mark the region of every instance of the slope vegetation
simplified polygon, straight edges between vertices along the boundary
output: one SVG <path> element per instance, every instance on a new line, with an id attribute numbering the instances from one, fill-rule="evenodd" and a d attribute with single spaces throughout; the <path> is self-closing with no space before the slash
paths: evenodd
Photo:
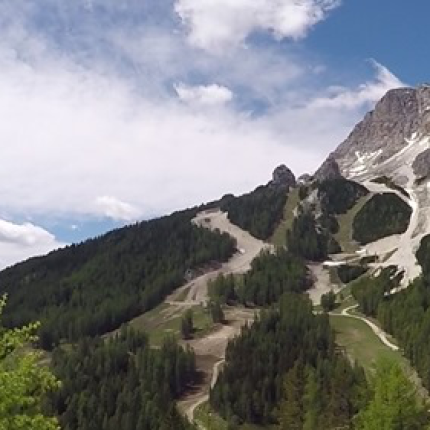
<path id="1" fill-rule="evenodd" d="M 239 197 L 224 198 L 221 205 L 221 209 L 228 213 L 228 217 L 231 222 L 236 225 L 247 231 L 255 237 L 259 239 L 266 240 L 274 233 L 276 227 L 282 218 L 288 194 L 285 188 L 278 188 L 268 185 L 259 187 L 252 192 Z"/>
<path id="2" fill-rule="evenodd" d="M 45 257 L 32 259 L 0 273 L 0 293 L 9 293 L 9 301 L 3 323 L 13 326 L 41 319 L 42 323 L 41 341 L 44 348 L 50 348 L 64 339 L 74 341 L 86 336 L 92 336 L 110 331 L 143 312 L 154 307 L 183 282 L 186 271 L 206 265 L 214 261 L 226 261 L 235 251 L 235 241 L 228 235 L 198 227 L 190 222 L 197 211 L 184 211 L 166 217 L 120 229 L 84 243 L 54 252 Z"/>
<path id="3" fill-rule="evenodd" d="M 402 234 L 406 232 L 408 228 L 412 213 L 411 207 L 399 197 L 391 192 L 384 194 L 378 194 L 372 197 L 357 214 L 353 223 L 353 239 L 362 244 L 370 243 L 391 235 L 398 234 Z"/>

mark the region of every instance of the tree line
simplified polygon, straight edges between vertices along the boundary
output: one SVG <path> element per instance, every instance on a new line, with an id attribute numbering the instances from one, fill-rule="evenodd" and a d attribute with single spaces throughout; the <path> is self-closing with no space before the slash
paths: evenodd
<path id="1" fill-rule="evenodd" d="M 230 341 L 226 353 L 226 363 L 210 396 L 211 404 L 233 427 L 245 422 L 264 425 L 279 424 L 282 429 L 293 429 L 342 428 L 349 425 L 353 417 L 364 403 L 367 384 L 363 369 L 356 366 L 352 366 L 346 357 L 337 350 L 327 314 L 313 315 L 312 304 L 306 296 L 294 293 L 286 293 L 280 301 L 279 306 L 269 310 L 262 311 L 252 326 L 243 327 L 240 336 Z"/>
<path id="2" fill-rule="evenodd" d="M 61 389 L 50 396 L 51 407 L 59 417 L 61 428 L 66 430 L 190 430 L 191 426 L 181 417 L 176 408 L 175 401 L 196 378 L 195 360 L 194 353 L 190 350 L 183 350 L 171 339 L 167 339 L 159 350 L 151 349 L 146 335 L 129 329 L 123 329 L 118 335 L 106 341 L 99 339 L 83 339 L 71 349 L 58 348 L 53 355 L 53 370 L 62 382 Z"/>
<path id="3" fill-rule="evenodd" d="M 279 248 L 273 253 L 268 251 L 264 251 L 252 261 L 250 270 L 242 276 L 225 275 L 220 275 L 213 281 L 209 283 L 209 295 L 214 302 L 219 302 L 222 304 L 228 304 L 239 303 L 246 306 L 266 306 L 277 302 L 282 295 L 287 292 L 294 292 L 299 293 L 304 292 L 313 284 L 307 268 L 304 262 L 300 257 L 296 257 L 284 248 Z"/>

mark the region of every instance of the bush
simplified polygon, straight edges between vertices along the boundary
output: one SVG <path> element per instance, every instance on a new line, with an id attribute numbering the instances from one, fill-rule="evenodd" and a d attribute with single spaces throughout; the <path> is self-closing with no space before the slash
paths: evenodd
<path id="1" fill-rule="evenodd" d="M 365 273 L 368 269 L 362 266 L 358 265 L 344 265 L 339 267 L 338 267 L 337 271 L 339 278 L 342 282 L 346 284 L 356 279 Z"/>

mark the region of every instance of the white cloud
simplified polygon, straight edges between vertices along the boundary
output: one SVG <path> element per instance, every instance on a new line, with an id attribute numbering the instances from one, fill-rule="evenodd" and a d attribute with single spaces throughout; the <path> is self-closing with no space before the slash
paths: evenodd
<path id="1" fill-rule="evenodd" d="M 31 223 L 17 224 L 3 220 L 0 220 L 0 242 L 6 242 L 25 245 L 26 246 L 32 246 L 39 243 L 50 244 L 55 243 L 55 237 L 45 230 Z"/>
<path id="2" fill-rule="evenodd" d="M 6 161 L 0 171 L 0 200 L 9 213 L 64 214 L 69 217 L 85 215 L 100 216 L 100 207 L 94 204 L 94 196 L 113 196 L 121 202 L 130 202 L 142 216 L 159 214 L 218 197 L 226 192 L 241 193 L 268 180 L 273 168 L 280 163 L 286 163 L 298 173 L 315 169 L 323 157 L 340 142 L 362 114 L 362 93 L 351 90 L 351 97 L 357 99 L 351 106 L 356 108 L 345 111 L 343 103 L 335 103 L 329 111 L 319 99 L 314 102 L 301 92 L 293 93 L 292 100 L 287 90 L 266 113 L 257 117 L 237 110 L 233 104 L 220 105 L 219 109 L 195 111 L 171 98 L 143 97 L 124 80 L 83 69 L 63 58 L 50 55 L 44 58 L 43 66 L 29 66 L 20 59 L 0 55 L 0 115 L 2 122 L 0 129 L 0 158 Z M 385 76 L 380 68 L 376 83 Z M 120 217 L 130 217 L 129 210 Z M 330 99 L 324 94 L 322 100 Z"/>
<path id="3" fill-rule="evenodd" d="M 4 220 L 0 220 L 0 270 L 18 261 L 44 254 L 65 245 L 56 240 L 55 236 L 44 229 L 31 223 L 17 224 Z"/>
<path id="4" fill-rule="evenodd" d="M 206 86 L 189 86 L 182 83 L 175 85 L 175 89 L 180 100 L 192 105 L 203 106 L 216 106 L 225 104 L 229 102 L 233 99 L 233 93 L 226 87 L 215 84 L 213 84 Z"/>
<path id="5" fill-rule="evenodd" d="M 106 216 L 127 221 L 160 214 L 217 198 L 226 192 L 242 193 L 268 181 L 273 168 L 284 162 L 297 173 L 314 170 L 322 160 L 347 134 L 366 108 L 386 89 L 397 84 L 396 78 L 380 65 L 376 77 L 358 89 L 347 87 L 328 92 L 323 89 L 325 65 L 310 64 L 305 55 L 291 53 L 274 45 L 250 46 L 222 59 L 204 51 L 190 47 L 181 33 L 142 26 L 137 29 L 86 36 L 98 53 L 83 51 L 83 62 L 66 51 L 57 51 L 37 32 L 22 25 L 6 33 L 0 29 L 0 157 L 3 161 L 0 171 L 0 207 L 6 214 L 33 215 L 36 220 L 48 215 L 72 222 Z M 24 251 L 56 247 L 56 241 L 52 237 L 29 248 L 25 243 L 0 242 L 0 259 L 8 253 L 14 258 L 27 256 Z M 272 26 L 255 25 L 244 12 L 244 19 L 249 21 L 237 42 L 243 41 L 251 30 L 268 29 L 285 37 L 299 37 L 299 33 L 277 24 Z M 115 53 L 112 63 L 98 52 L 101 38 Z M 236 30 L 231 10 L 226 7 L 228 34 Z M 285 2 L 265 2 L 255 0 L 255 5 L 272 5 L 279 13 Z M 207 43 L 223 44 L 228 39 L 216 40 L 209 33 Z M 194 81 L 223 83 L 198 87 Z M 103 31 L 95 25 L 86 27 L 89 32 Z M 313 83 L 312 73 L 320 73 L 317 86 Z M 177 93 L 172 95 L 172 84 L 182 82 L 176 86 Z M 238 8 L 245 4 L 243 0 L 237 0 Z M 301 2 L 310 6 L 323 3 Z M 311 28 L 300 24 L 304 32 Z M 329 9 L 329 3 L 324 3 L 324 11 Z M 199 109 L 209 105 L 217 108 Z"/>
<path id="6" fill-rule="evenodd" d="M 97 198 L 95 203 L 97 207 L 102 215 L 117 221 L 125 221 L 129 222 L 137 219 L 139 215 L 139 210 L 131 205 L 116 198 L 111 196 L 103 196 Z"/>
<path id="7" fill-rule="evenodd" d="M 326 17 L 329 11 L 340 5 L 340 0 L 177 0 L 175 4 L 175 10 L 188 30 L 190 43 L 197 47 L 216 52 L 235 47 L 243 43 L 250 34 L 260 30 L 272 32 L 277 39 L 289 38 L 296 39 L 305 37 L 311 28 Z"/>
<path id="8" fill-rule="evenodd" d="M 326 96 L 317 98 L 311 102 L 311 106 L 316 108 L 353 109 L 366 105 L 373 104 L 381 99 L 385 95 L 388 90 L 405 86 L 406 85 L 402 82 L 385 67 L 375 61 L 371 61 L 376 70 L 375 79 L 367 82 L 354 89 L 339 87 L 330 89 L 332 94 Z"/>

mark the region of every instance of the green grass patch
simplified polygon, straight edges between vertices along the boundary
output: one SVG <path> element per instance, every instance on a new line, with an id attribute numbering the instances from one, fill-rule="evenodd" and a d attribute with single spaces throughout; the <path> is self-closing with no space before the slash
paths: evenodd
<path id="1" fill-rule="evenodd" d="M 299 187 L 291 190 L 288 196 L 286 204 L 284 208 L 283 218 L 275 230 L 275 231 L 270 240 L 270 242 L 277 246 L 281 247 L 286 245 L 286 237 L 287 231 L 291 229 L 293 223 L 294 217 L 294 212 L 296 208 L 299 203 Z"/>
<path id="2" fill-rule="evenodd" d="M 380 339 L 376 336 L 370 327 L 364 322 L 357 319 L 339 315 L 330 315 L 330 323 L 336 333 L 336 341 L 339 346 L 345 349 L 347 355 L 358 362 L 366 371 L 366 373 L 371 374 L 378 359 L 385 358 L 399 362 L 403 365 L 406 365 L 406 361 L 402 356 L 400 352 L 392 350 L 382 343 Z"/>
<path id="3" fill-rule="evenodd" d="M 353 240 L 353 223 L 356 216 L 359 212 L 371 198 L 371 194 L 361 197 L 353 208 L 352 208 L 344 214 L 337 216 L 337 220 L 339 225 L 339 230 L 334 236 L 335 239 L 339 244 L 344 252 L 354 252 L 359 248 L 359 244 Z"/>
<path id="4" fill-rule="evenodd" d="M 182 315 L 189 308 L 177 306 L 173 306 L 166 304 L 162 304 L 156 308 L 132 320 L 129 325 L 138 330 L 144 331 L 148 334 L 151 345 L 160 347 L 167 336 L 172 336 L 178 339 L 180 338 L 181 323 Z M 213 328 L 213 323 L 208 311 L 201 306 L 192 306 L 193 314 L 193 321 L 195 330 L 194 337 L 202 337 L 209 333 Z"/>

